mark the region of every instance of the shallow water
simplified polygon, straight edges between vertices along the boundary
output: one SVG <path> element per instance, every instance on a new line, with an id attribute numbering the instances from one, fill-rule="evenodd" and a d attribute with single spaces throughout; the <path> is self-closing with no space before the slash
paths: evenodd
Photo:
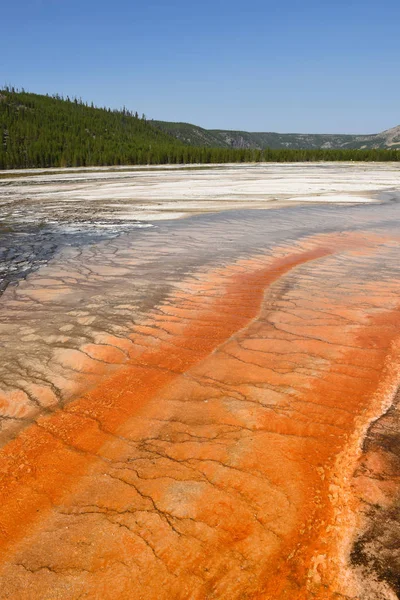
<path id="1" fill-rule="evenodd" d="M 308 164 L 224 165 L 209 167 L 171 167 L 59 170 L 2 171 L 0 179 L 0 293 L 15 279 L 26 277 L 28 273 L 44 264 L 64 246 L 80 246 L 115 237 L 123 232 L 134 232 L 137 228 L 150 227 L 160 220 L 179 218 L 193 214 L 212 213 L 241 208 L 256 209 L 311 202 L 326 203 L 370 202 L 378 199 L 388 201 L 396 197 L 399 168 L 396 164 L 377 165 L 327 163 L 318 165 Z"/>

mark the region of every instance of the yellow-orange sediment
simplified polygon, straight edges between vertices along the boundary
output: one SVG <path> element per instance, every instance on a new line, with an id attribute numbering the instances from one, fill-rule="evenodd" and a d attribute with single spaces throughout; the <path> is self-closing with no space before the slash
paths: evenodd
<path id="1" fill-rule="evenodd" d="M 181 292 L 168 299 L 132 332 L 129 360 L 111 376 L 100 380 L 93 390 L 49 416 L 42 416 L 0 452 L 0 532 L 3 598 L 106 598 L 275 599 L 335 598 L 339 584 L 325 567 L 340 551 L 331 533 L 337 524 L 339 502 L 332 496 L 332 485 L 338 476 L 337 458 L 379 409 L 381 399 L 376 397 L 400 323 L 396 298 L 400 285 L 398 281 L 365 282 L 356 274 L 346 273 L 346 290 L 334 291 L 344 282 L 343 264 L 364 254 L 367 260 L 381 251 L 385 237 L 356 234 L 342 236 L 317 236 L 270 256 L 255 256 L 183 281 Z M 117 352 L 94 346 L 85 350 L 112 363 L 120 362 Z M 330 283 L 327 287 L 323 273 L 329 274 Z"/>

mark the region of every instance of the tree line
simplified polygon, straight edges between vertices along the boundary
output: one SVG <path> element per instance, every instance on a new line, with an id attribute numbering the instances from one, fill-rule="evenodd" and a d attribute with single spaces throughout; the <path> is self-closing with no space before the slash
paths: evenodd
<path id="1" fill-rule="evenodd" d="M 115 110 L 90 105 L 77 98 L 33 94 L 8 87 L 0 91 L 0 169 L 126 165 L 165 164 L 272 162 L 351 161 L 400 161 L 400 151 L 387 149 L 303 149 L 245 149 L 196 147 L 188 146 L 148 122 L 145 116 L 125 109 Z"/>

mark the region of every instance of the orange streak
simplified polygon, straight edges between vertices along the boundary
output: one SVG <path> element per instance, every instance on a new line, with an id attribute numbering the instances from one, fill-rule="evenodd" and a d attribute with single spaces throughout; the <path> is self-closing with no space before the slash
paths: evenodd
<path id="1" fill-rule="evenodd" d="M 29 533 L 29 526 L 35 523 L 44 511 L 48 510 L 68 493 L 73 485 L 87 470 L 101 447 L 119 427 L 174 378 L 196 364 L 256 316 L 259 311 L 265 289 L 280 277 L 295 267 L 332 253 L 332 249 L 328 247 L 318 247 L 309 251 L 296 253 L 284 258 L 275 260 L 267 267 L 245 273 L 233 274 L 230 268 L 225 269 L 226 282 L 223 296 L 211 299 L 204 309 L 201 296 L 193 298 L 196 316 L 193 323 L 184 327 L 179 334 L 175 334 L 173 348 L 167 341 L 158 343 L 156 350 L 138 353 L 135 359 L 120 369 L 117 374 L 101 382 L 95 389 L 49 417 L 41 417 L 0 452 L 0 501 L 2 508 L 0 519 L 0 546 L 4 550 L 21 536 Z"/>

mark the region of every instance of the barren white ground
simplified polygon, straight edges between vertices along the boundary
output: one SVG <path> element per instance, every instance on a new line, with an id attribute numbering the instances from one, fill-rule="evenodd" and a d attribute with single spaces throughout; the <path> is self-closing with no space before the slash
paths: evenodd
<path id="1" fill-rule="evenodd" d="M 284 204 L 311 202 L 368 202 L 395 197 L 400 185 L 400 165 L 395 163 L 320 163 L 272 164 L 257 164 L 172 167 L 134 167 L 62 170 L 38 170 L 2 172 L 0 182 L 0 205 L 4 218 L 15 220 L 58 218 L 63 211 L 89 216 L 96 214 L 96 219 L 141 220 L 152 220 L 178 218 L 191 213 L 212 212 L 236 208 L 272 208 Z"/>

